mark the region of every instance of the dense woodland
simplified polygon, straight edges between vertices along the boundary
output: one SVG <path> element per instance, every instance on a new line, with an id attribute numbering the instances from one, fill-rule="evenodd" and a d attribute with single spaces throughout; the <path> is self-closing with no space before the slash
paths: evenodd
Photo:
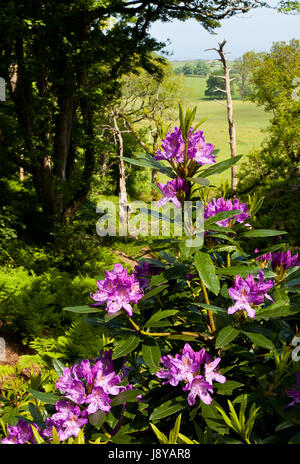
<path id="1" fill-rule="evenodd" d="M 290 355 L 297 345 L 300 305 L 300 261 L 298 255 L 300 224 L 300 44 L 297 38 L 287 42 L 274 42 L 271 49 L 259 53 L 250 50 L 237 59 L 228 61 L 229 91 L 224 64 L 216 51 L 216 61 L 206 59 L 202 52 L 196 61 L 172 62 L 162 53 L 164 46 L 149 35 L 149 26 L 156 21 L 197 19 L 207 31 L 214 31 L 223 19 L 261 7 L 264 2 L 176 1 L 73 0 L 69 2 L 26 0 L 8 2 L 0 8 L 0 74 L 4 88 L 0 98 L 0 335 L 6 349 L 0 358 L 0 440 L 4 443 L 167 443 L 171 444 L 264 443 L 300 443 L 299 424 L 299 357 Z M 100 236 L 96 230 L 99 202 L 112 201 L 118 213 L 122 205 L 138 200 L 148 203 L 163 201 L 183 205 L 184 201 L 201 200 L 204 204 L 204 244 L 188 252 L 174 232 L 171 238 L 143 236 Z M 286 14 L 299 14 L 299 2 L 280 2 L 275 9 Z M 75 430 L 61 422 L 67 411 L 77 417 Z M 73 385 L 76 379 L 86 391 L 84 400 Z M 110 377 L 105 386 L 97 381 L 102 375 Z M 184 362 L 191 371 L 183 376 Z M 234 299 L 246 306 L 231 306 Z M 108 286 L 117 294 L 108 297 Z M 252 296 L 246 305 L 245 294 Z"/>

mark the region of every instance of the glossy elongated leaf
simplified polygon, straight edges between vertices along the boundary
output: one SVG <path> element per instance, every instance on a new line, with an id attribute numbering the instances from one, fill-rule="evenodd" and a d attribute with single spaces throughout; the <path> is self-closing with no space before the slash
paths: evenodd
<path id="1" fill-rule="evenodd" d="M 263 237 L 278 236 L 286 234 L 288 232 L 275 230 L 267 229 L 253 229 L 255 230 L 250 230 L 242 234 L 243 237 L 251 238 L 256 237 Z"/>
<path id="2" fill-rule="evenodd" d="M 160 362 L 161 352 L 159 347 L 156 341 L 152 338 L 148 337 L 143 343 L 142 348 L 142 352 L 143 358 L 145 362 L 148 367 L 151 374 L 155 374 L 158 370 L 159 362 Z"/>
<path id="3" fill-rule="evenodd" d="M 171 169 L 167 167 L 164 166 L 156 160 L 152 159 L 146 158 L 135 159 L 126 157 L 121 157 L 119 158 L 131 164 L 146 168 L 154 169 L 168 176 L 169 177 L 173 178 L 175 175 Z"/>
<path id="4" fill-rule="evenodd" d="M 57 401 L 61 400 L 61 396 L 57 394 L 53 393 L 47 393 L 34 390 L 29 388 L 27 391 L 29 393 L 35 398 L 47 404 L 55 405 Z"/>
<path id="5" fill-rule="evenodd" d="M 230 325 L 229 325 L 222 328 L 217 337 L 216 342 L 216 348 L 222 348 L 229 344 L 230 343 L 239 335 L 240 331 Z"/>
<path id="6" fill-rule="evenodd" d="M 145 324 L 145 327 L 151 327 L 154 322 L 160 321 L 163 319 L 165 319 L 170 316 L 174 315 L 179 311 L 177 310 L 163 310 L 165 311 L 160 311 L 156 312 Z"/>
<path id="7" fill-rule="evenodd" d="M 150 417 L 150 420 L 155 421 L 169 416 L 181 410 L 185 407 L 185 401 L 182 397 L 178 397 L 176 398 L 168 401 L 159 406 L 160 407 L 155 408 Z"/>
<path id="8" fill-rule="evenodd" d="M 263 335 L 264 334 L 250 332 L 242 331 L 242 333 L 248 337 L 252 342 L 254 344 L 261 347 L 271 350 L 275 349 L 275 347 L 272 341 Z"/>
<path id="9" fill-rule="evenodd" d="M 112 399 L 111 406 L 114 406 L 130 402 L 134 402 L 137 401 L 136 397 L 143 394 L 143 391 L 141 390 L 127 390 L 125 391 L 124 391 L 119 394 Z"/>
<path id="10" fill-rule="evenodd" d="M 201 303 L 193 302 L 193 304 L 201 307 L 205 309 L 209 310 L 214 313 L 218 314 L 222 316 L 228 316 L 228 314 L 227 309 L 219 307 L 214 305 Z"/>
<path id="11" fill-rule="evenodd" d="M 219 405 L 214 399 L 210 405 L 206 405 L 205 403 L 201 402 L 201 411 L 205 421 L 208 427 L 217 432 L 221 435 L 228 434 L 229 430 L 227 426 L 225 425 L 221 415 L 218 411 L 216 407 L 219 407 Z"/>
<path id="12" fill-rule="evenodd" d="M 136 349 L 139 344 L 140 340 L 140 338 L 134 335 L 132 335 L 127 338 L 127 339 L 120 341 L 114 350 L 112 357 L 112 359 L 117 359 L 126 355 Z"/>
<path id="13" fill-rule="evenodd" d="M 65 366 L 62 362 L 57 359 L 53 359 L 53 365 L 56 372 L 59 376 L 62 376 L 65 368 Z"/>
<path id="14" fill-rule="evenodd" d="M 220 267 L 215 269 L 216 274 L 220 275 L 224 275 L 233 276 L 239 275 L 243 277 L 247 277 L 250 273 L 254 275 L 255 276 L 261 269 L 261 268 L 257 266 L 242 265 L 238 265 L 236 266 L 228 267 L 220 268 Z"/>
<path id="15" fill-rule="evenodd" d="M 239 155 L 234 157 L 233 157 L 219 163 L 215 164 L 212 166 L 203 171 L 201 171 L 201 176 L 206 177 L 208 177 L 212 175 L 219 174 L 223 172 L 231 167 L 235 164 L 241 159 L 243 155 Z"/>
<path id="16" fill-rule="evenodd" d="M 168 286 L 168 284 L 164 285 L 162 285 L 154 288 L 145 294 L 143 298 L 143 301 L 152 297 L 160 293 L 165 290 Z"/>
<path id="17" fill-rule="evenodd" d="M 215 272 L 215 267 L 208 253 L 198 251 L 194 256 L 194 263 L 198 272 L 200 278 L 208 289 L 218 296 L 220 289 L 220 283 L 218 278 Z"/>
<path id="18" fill-rule="evenodd" d="M 190 181 L 206 187 L 209 186 L 210 182 L 208 179 L 200 177 L 187 177 L 186 179 Z"/>
<path id="19" fill-rule="evenodd" d="M 243 383 L 236 381 L 230 380 L 228 380 L 224 383 L 215 383 L 214 385 L 214 389 L 216 389 L 217 393 L 223 395 L 231 395 L 233 390 L 240 387 L 244 385 Z"/>
<path id="20" fill-rule="evenodd" d="M 205 229 L 207 225 L 216 223 L 217 222 L 227 219 L 229 219 L 241 213 L 242 211 L 237 209 L 235 210 L 233 210 L 220 212 L 215 215 L 214 216 L 209 218 L 204 221 L 204 227 Z"/>
<path id="21" fill-rule="evenodd" d="M 88 305 L 82 305 L 84 306 L 67 307 L 63 308 L 64 311 L 68 311 L 81 314 L 93 313 L 100 312 L 102 308 L 98 307 L 92 307 Z"/>

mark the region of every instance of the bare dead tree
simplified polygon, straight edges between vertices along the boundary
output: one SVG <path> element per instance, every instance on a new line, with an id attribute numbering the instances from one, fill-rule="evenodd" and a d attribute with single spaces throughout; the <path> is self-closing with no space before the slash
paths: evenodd
<path id="1" fill-rule="evenodd" d="M 226 40 L 223 40 L 223 42 L 219 43 L 219 48 L 206 49 L 209 50 L 214 50 L 218 53 L 220 57 L 217 61 L 221 61 L 225 75 L 217 77 L 224 79 L 225 83 L 225 90 L 220 88 L 216 88 L 215 91 L 220 91 L 226 93 L 227 107 L 227 113 L 229 133 L 229 140 L 231 155 L 231 157 L 235 157 L 237 155 L 236 140 L 236 135 L 234 122 L 233 117 L 233 110 L 231 90 L 231 81 L 233 80 L 230 76 L 230 69 L 227 60 L 225 56 L 224 47 L 226 43 Z M 237 189 L 237 167 L 235 164 L 231 169 L 231 186 L 234 191 Z"/>

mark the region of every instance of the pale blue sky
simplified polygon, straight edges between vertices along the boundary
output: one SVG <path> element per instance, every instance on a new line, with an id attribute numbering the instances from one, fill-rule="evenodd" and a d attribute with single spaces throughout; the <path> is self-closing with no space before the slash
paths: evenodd
<path id="1" fill-rule="evenodd" d="M 231 18 L 222 20 L 220 28 L 216 29 L 216 35 L 210 34 L 198 23 L 194 20 L 190 20 L 185 22 L 175 21 L 168 23 L 155 22 L 151 29 L 151 35 L 157 39 L 164 42 L 169 38 L 172 43 L 165 48 L 174 54 L 168 58 L 172 60 L 197 59 L 213 59 L 217 57 L 215 52 L 211 51 L 205 52 L 204 50 L 208 48 L 217 47 L 219 42 L 227 39 L 226 50 L 229 52 L 228 59 L 233 59 L 242 56 L 242 54 L 250 50 L 261 51 L 269 50 L 275 41 L 288 41 L 294 38 L 300 39 L 300 15 L 290 15 L 279 13 L 272 9 L 262 8 L 258 8 L 242 15 L 237 15 Z"/>

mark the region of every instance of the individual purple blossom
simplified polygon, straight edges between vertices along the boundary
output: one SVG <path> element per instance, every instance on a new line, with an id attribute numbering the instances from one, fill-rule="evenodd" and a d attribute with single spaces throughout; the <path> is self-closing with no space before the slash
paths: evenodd
<path id="1" fill-rule="evenodd" d="M 296 253 L 293 257 L 290 250 L 285 251 L 287 252 L 276 252 L 272 253 L 272 259 L 271 266 L 274 271 L 276 271 L 276 269 L 281 269 L 285 271 L 291 267 L 296 266 L 300 266 L 300 262 L 298 259 L 298 253 Z"/>
<path id="2" fill-rule="evenodd" d="M 139 281 L 141 289 L 143 290 L 149 287 L 150 281 L 151 276 L 156 275 L 160 275 L 164 270 L 164 268 L 160 267 L 148 262 L 144 261 L 142 261 L 137 265 L 135 266 L 133 274 L 138 281 Z"/>
<path id="3" fill-rule="evenodd" d="M 195 405 L 196 397 L 199 396 L 200 400 L 206 404 L 210 405 L 212 401 L 212 397 L 210 395 L 213 391 L 212 385 L 206 381 L 204 377 L 200 375 L 198 375 L 193 378 L 192 382 L 187 384 L 183 387 L 183 391 L 189 391 L 188 398 L 188 402 L 190 406 Z"/>
<path id="4" fill-rule="evenodd" d="M 195 374 L 199 371 L 200 367 L 204 360 L 205 356 L 205 350 L 203 349 L 198 352 L 194 352 L 190 346 L 190 345 L 186 343 L 182 351 L 182 355 L 176 354 L 174 358 L 170 355 L 162 356 L 161 361 L 165 368 L 155 374 L 156 376 L 162 379 L 167 379 L 167 381 L 162 383 L 164 384 L 169 383 L 173 386 L 177 386 L 180 381 L 186 381 L 190 382 L 193 378 Z"/>
<path id="5" fill-rule="evenodd" d="M 173 160 L 179 163 L 183 163 L 185 159 L 185 143 L 182 135 L 181 128 L 174 127 L 173 132 L 168 132 L 165 139 L 162 140 L 161 149 L 157 150 L 154 158 L 157 160 Z M 188 135 L 187 160 L 194 159 L 198 164 L 202 165 L 215 163 L 215 157 L 212 153 L 214 149 L 214 145 L 205 142 L 203 131 L 195 131 L 194 133 L 191 127 Z"/>
<path id="6" fill-rule="evenodd" d="M 182 391 L 189 391 L 188 402 L 191 406 L 194 405 L 197 396 L 206 404 L 211 404 L 212 399 L 209 393 L 213 393 L 212 382 L 215 381 L 224 383 L 227 379 L 216 370 L 221 358 L 216 358 L 213 362 L 210 355 L 206 353 L 204 347 L 196 353 L 187 342 L 182 351 L 181 355 L 177 354 L 173 357 L 170 355 L 162 356 L 161 359 L 164 368 L 156 373 L 157 377 L 165 380 L 164 384 L 169 384 L 176 387 L 181 382 L 185 383 Z M 203 375 L 200 373 L 203 365 Z"/>
<path id="7" fill-rule="evenodd" d="M 208 383 L 212 385 L 212 382 L 215 381 L 221 383 L 225 383 L 226 381 L 226 377 L 224 376 L 218 371 L 216 369 L 219 364 L 222 358 L 218 357 L 213 360 L 211 356 L 207 353 L 206 353 L 204 369 L 204 375 L 205 379 Z"/>
<path id="8" fill-rule="evenodd" d="M 8 436 L 2 439 L 1 444 L 24 444 L 29 443 L 34 444 L 36 443 L 30 423 L 24 420 L 19 419 L 16 426 L 12 426 L 8 425 Z M 38 428 L 36 424 L 32 424 L 36 429 Z"/>
<path id="9" fill-rule="evenodd" d="M 99 410 L 106 411 L 104 412 L 109 412 L 110 408 L 110 404 L 111 400 L 108 394 L 105 392 L 103 387 L 99 386 L 94 386 L 92 391 L 91 394 L 87 396 L 85 401 L 88 405 L 87 409 L 84 411 L 89 415 Z"/>
<path id="10" fill-rule="evenodd" d="M 171 201 L 177 208 L 181 208 L 181 203 L 177 196 L 182 190 L 187 194 L 190 188 L 188 183 L 183 179 L 179 177 L 167 182 L 167 184 L 157 183 L 158 188 L 160 189 L 164 196 L 164 197 L 157 202 L 157 206 L 160 207 L 164 206 L 167 203 Z"/>
<path id="11" fill-rule="evenodd" d="M 74 405 L 67 401 L 58 401 L 56 404 L 56 410 L 57 412 L 52 415 L 51 418 L 47 418 L 46 423 L 45 429 L 41 432 L 43 437 L 47 437 L 51 439 L 53 432 L 53 427 L 55 427 L 60 441 L 66 440 L 72 436 L 77 437 L 82 427 L 88 423 L 88 419 L 81 416 L 81 411 L 79 406 Z"/>
<path id="12" fill-rule="evenodd" d="M 233 314 L 237 311 L 241 310 L 245 310 L 250 318 L 255 318 L 256 310 L 252 307 L 264 303 L 264 297 L 272 301 L 274 300 L 266 293 L 274 286 L 274 282 L 272 280 L 264 281 L 264 274 L 261 269 L 258 275 L 258 280 L 256 283 L 252 274 L 249 274 L 245 280 L 240 276 L 238 274 L 235 279 L 234 287 L 228 289 L 228 293 L 233 300 L 235 300 L 235 304 L 228 308 L 228 314 Z"/>
<path id="13" fill-rule="evenodd" d="M 104 280 L 97 282 L 98 291 L 90 295 L 97 303 L 90 305 L 93 306 L 99 306 L 105 303 L 107 304 L 106 308 L 108 312 L 113 314 L 123 309 L 127 312 L 130 317 L 133 313 L 133 309 L 130 303 L 137 303 L 144 295 L 144 293 L 140 286 L 139 282 L 133 274 L 129 275 L 127 273 L 127 269 L 124 269 L 121 264 L 116 264 L 113 271 L 105 271 L 106 276 Z"/>
<path id="14" fill-rule="evenodd" d="M 293 400 L 292 401 L 292 402 L 287 405 L 286 405 L 284 409 L 296 405 L 300 405 L 300 372 L 298 372 L 297 374 L 296 372 L 297 382 L 295 388 L 288 388 L 286 391 L 286 395 Z"/>
<path id="15" fill-rule="evenodd" d="M 262 255 L 255 258 L 260 264 L 262 268 L 267 267 L 267 266 L 269 262 L 272 258 L 272 253 L 270 252 L 268 253 L 262 254 Z M 257 248 L 253 251 L 256 253 L 260 252 L 259 251 Z"/>
<path id="16" fill-rule="evenodd" d="M 229 227 L 233 220 L 239 223 L 242 223 L 250 217 L 250 214 L 245 203 L 240 203 L 237 197 L 232 200 L 226 200 L 223 198 L 213 198 L 211 202 L 208 203 L 205 209 L 204 214 L 204 219 L 210 218 L 221 212 L 229 211 L 234 210 L 239 210 L 242 212 L 229 219 L 229 218 L 222 220 L 216 222 L 217 225 L 224 227 Z"/>

